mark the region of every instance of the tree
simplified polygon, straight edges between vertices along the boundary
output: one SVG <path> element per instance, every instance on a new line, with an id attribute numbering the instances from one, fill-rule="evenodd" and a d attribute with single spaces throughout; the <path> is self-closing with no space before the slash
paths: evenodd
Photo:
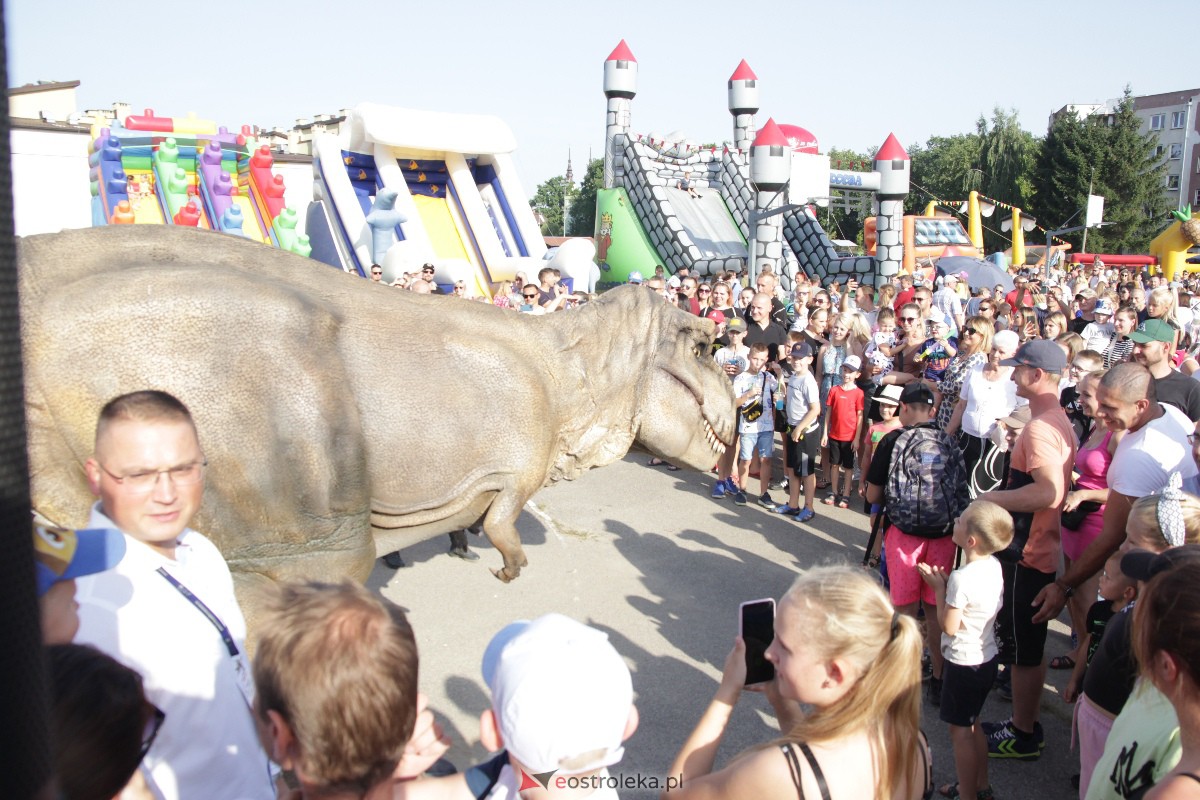
<path id="1" fill-rule="evenodd" d="M 1105 221 L 1112 224 L 1089 232 L 1089 247 L 1095 252 L 1144 252 L 1163 224 L 1169 210 L 1163 192 L 1167 166 L 1155 154 L 1157 134 L 1140 134 L 1141 121 L 1135 114 L 1131 89 L 1127 87 L 1108 130 L 1109 158 L 1099 179 L 1104 190 L 1093 192 L 1106 197 Z M 1103 245 L 1105 250 L 1098 250 L 1096 245 Z M 1094 234 L 1097 238 L 1095 245 L 1091 238 Z"/>
<path id="2" fill-rule="evenodd" d="M 579 189 L 571 205 L 567 229 L 567 236 L 593 236 L 595 226 L 597 192 L 603 185 L 603 158 L 590 160 Z"/>
<path id="3" fill-rule="evenodd" d="M 540 184 L 530 202 L 531 208 L 540 213 L 545 221 L 541 228 L 544 236 L 562 236 L 564 229 L 563 213 L 564 209 L 564 199 L 569 196 L 573 199 L 577 191 L 573 186 L 569 184 L 564 176 L 554 176 Z"/>
<path id="4" fill-rule="evenodd" d="M 1105 197 L 1105 220 L 1109 225 L 1088 231 L 1088 247 L 1091 252 L 1144 252 L 1164 221 L 1167 209 L 1162 190 L 1166 168 L 1155 157 L 1156 136 L 1140 134 L 1140 120 L 1135 116 L 1131 91 L 1127 88 L 1124 96 L 1111 118 L 1097 116 L 1081 121 L 1068 114 L 1056 120 L 1047 136 L 1037 160 L 1035 180 L 1038 211 L 1047 228 L 1082 224 L 1090 183 L 1091 193 Z M 1065 236 L 1078 248 L 1081 244 L 1082 231 Z"/>
<path id="5" fill-rule="evenodd" d="M 965 200 L 970 189 L 979 189 L 981 141 L 979 135 L 967 133 L 944 137 L 936 136 L 929 138 L 924 145 L 914 145 L 909 147 L 911 191 L 905 203 L 906 213 L 921 214 L 929 201 L 955 202 Z"/>
<path id="6" fill-rule="evenodd" d="M 980 172 L 979 192 L 988 197 L 1027 210 L 1033 195 L 1033 173 L 1039 144 L 1034 136 L 1019 126 L 1016 109 L 1007 112 L 996 106 L 990 125 L 982 115 L 977 122 L 977 133 L 980 149 L 978 164 Z M 985 245 L 988 250 L 1006 248 L 1012 239 L 1000 233 L 998 225 L 985 226 Z"/>

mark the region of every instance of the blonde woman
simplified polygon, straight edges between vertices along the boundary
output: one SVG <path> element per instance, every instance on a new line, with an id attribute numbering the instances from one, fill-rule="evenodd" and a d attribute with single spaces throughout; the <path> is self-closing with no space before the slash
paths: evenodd
<path id="1" fill-rule="evenodd" d="M 896 297 L 896 289 L 894 285 L 889 282 L 879 288 L 878 293 L 877 306 L 880 308 L 894 308 Z"/>
<path id="2" fill-rule="evenodd" d="M 866 572 L 846 565 L 812 568 L 799 577 L 780 602 L 775 619 L 775 635 L 764 656 L 775 666 L 776 677 L 763 688 L 775 711 L 782 737 L 742 753 L 719 771 L 712 772 L 716 754 L 746 679 L 746 646 L 739 636 L 728 656 L 717 693 L 676 758 L 668 774 L 682 776 L 681 786 L 661 795 L 664 800 L 690 800 L 694 798 L 754 798 L 764 800 L 794 800 L 798 797 L 886 800 L 916 800 L 931 790 L 929 752 L 919 729 L 921 635 L 914 619 L 897 613 L 879 583 Z"/>
<path id="3" fill-rule="evenodd" d="M 1179 340 L 1179 324 L 1176 318 L 1176 313 L 1178 309 L 1176 294 L 1173 290 L 1166 286 L 1161 286 L 1151 291 L 1147 301 L 1145 311 L 1146 319 L 1153 318 L 1163 320 L 1176 329 L 1176 348 Z"/>
<path id="4" fill-rule="evenodd" d="M 1060 335 L 1070 331 L 1065 315 L 1059 311 L 1055 311 L 1048 314 L 1043 321 L 1042 326 L 1042 334 L 1045 339 L 1054 340 Z"/>
<path id="5" fill-rule="evenodd" d="M 955 407 L 958 402 L 963 382 L 972 369 L 982 369 L 987 362 L 992 348 L 993 327 L 989 319 L 979 316 L 968 317 L 959 335 L 957 353 L 951 360 L 937 385 L 937 390 L 941 398 L 936 417 L 936 424 L 941 430 L 946 430 L 954 413 Z"/>
<path id="6" fill-rule="evenodd" d="M 513 299 L 513 282 L 505 280 L 500 282 L 492 298 L 492 303 L 498 307 L 507 308 L 511 308 L 515 307 Z"/>

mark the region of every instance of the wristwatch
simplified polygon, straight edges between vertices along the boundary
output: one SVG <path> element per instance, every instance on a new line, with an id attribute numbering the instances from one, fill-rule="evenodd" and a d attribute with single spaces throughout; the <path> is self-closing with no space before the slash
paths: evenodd
<path id="1" fill-rule="evenodd" d="M 1061 579 L 1055 579 L 1054 584 L 1058 586 L 1063 592 L 1065 597 L 1069 599 L 1073 596 L 1075 589 L 1071 586 Z"/>

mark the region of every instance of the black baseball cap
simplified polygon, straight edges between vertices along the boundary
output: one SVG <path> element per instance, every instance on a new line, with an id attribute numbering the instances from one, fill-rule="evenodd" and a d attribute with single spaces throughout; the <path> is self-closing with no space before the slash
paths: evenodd
<path id="1" fill-rule="evenodd" d="M 1121 571 L 1133 580 L 1148 581 L 1157 575 L 1185 562 L 1200 561 L 1200 544 L 1188 544 L 1171 548 L 1160 553 L 1139 549 L 1129 551 L 1121 558 Z"/>
<path id="2" fill-rule="evenodd" d="M 806 341 L 794 344 L 791 349 L 790 354 L 792 358 L 809 358 L 813 357 L 813 351 L 810 343 Z"/>
<path id="3" fill-rule="evenodd" d="M 905 385 L 901 393 L 899 400 L 900 404 L 913 405 L 927 405 L 931 406 L 935 404 L 935 398 L 931 389 L 924 383 L 917 382 Z"/>

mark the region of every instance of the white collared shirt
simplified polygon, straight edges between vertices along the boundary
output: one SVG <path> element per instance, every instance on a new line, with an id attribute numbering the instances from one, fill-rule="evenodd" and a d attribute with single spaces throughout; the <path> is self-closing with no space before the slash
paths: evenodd
<path id="1" fill-rule="evenodd" d="M 244 660 L 246 624 L 234 593 L 231 573 L 217 548 L 201 534 L 188 528 L 179 537 L 173 561 L 125 532 L 126 555 L 114 569 L 77 580 L 80 626 L 75 642 L 93 645 L 142 674 L 147 698 L 167 714 L 160 732 L 141 766 L 153 795 L 164 800 L 272 800 L 275 796 L 269 770 L 243 690 L 239 688 L 237 661 L 231 656 L 217 628 L 156 570 L 162 567 L 197 596 L 226 626 Z M 118 527 L 95 504 L 88 527 Z"/>

